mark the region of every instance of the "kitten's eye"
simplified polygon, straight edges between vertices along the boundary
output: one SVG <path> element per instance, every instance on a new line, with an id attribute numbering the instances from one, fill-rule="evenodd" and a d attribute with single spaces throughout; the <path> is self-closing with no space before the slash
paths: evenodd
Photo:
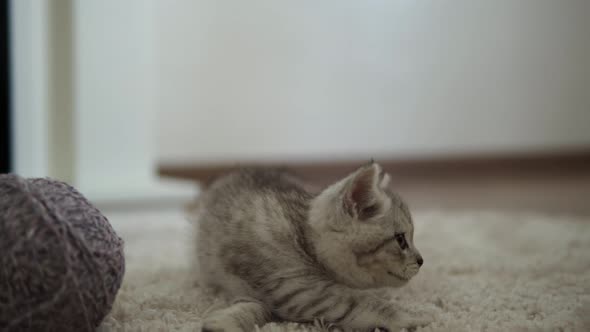
<path id="1" fill-rule="evenodd" d="M 394 235 L 395 239 L 402 250 L 409 248 L 405 237 L 405 233 L 399 233 Z"/>
<path id="2" fill-rule="evenodd" d="M 363 216 L 373 216 L 377 211 L 378 210 L 378 206 L 376 205 L 371 205 L 371 206 L 364 208 L 363 207 L 361 214 L 362 212 Z"/>

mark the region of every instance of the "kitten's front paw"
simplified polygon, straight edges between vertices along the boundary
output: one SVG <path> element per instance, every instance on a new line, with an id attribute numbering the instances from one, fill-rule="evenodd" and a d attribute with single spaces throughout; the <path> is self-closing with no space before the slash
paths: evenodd
<path id="1" fill-rule="evenodd" d="M 242 329 L 238 326 L 234 325 L 231 319 L 224 319 L 221 317 L 208 317 L 203 323 L 201 328 L 201 332 L 226 332 L 241 331 Z"/>
<path id="2" fill-rule="evenodd" d="M 415 314 L 411 314 L 403 312 L 401 312 L 396 315 L 396 321 L 392 330 L 391 328 L 389 332 L 398 331 L 415 331 L 416 328 L 426 326 L 435 321 L 435 317 L 434 314 L 428 313 Z"/>

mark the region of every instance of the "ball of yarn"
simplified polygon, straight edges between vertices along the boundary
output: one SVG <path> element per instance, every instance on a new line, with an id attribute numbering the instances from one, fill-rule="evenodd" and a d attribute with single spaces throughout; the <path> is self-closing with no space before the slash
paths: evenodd
<path id="1" fill-rule="evenodd" d="M 25 179 L 15 175 L 0 175 L 0 331 L 94 331 L 111 309 L 124 274 L 123 242 L 117 235 L 106 218 L 74 188 L 65 183 L 49 179 Z"/>

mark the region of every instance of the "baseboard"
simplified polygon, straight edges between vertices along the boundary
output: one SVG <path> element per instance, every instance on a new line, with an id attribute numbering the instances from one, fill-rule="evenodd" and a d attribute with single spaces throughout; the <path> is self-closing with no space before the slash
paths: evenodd
<path id="1" fill-rule="evenodd" d="M 508 176 L 526 177 L 530 176 L 541 177 L 548 174 L 553 177 L 566 176 L 582 173 L 590 173 L 590 149 L 580 149 L 582 150 L 541 153 L 533 153 L 457 156 L 452 156 L 441 158 L 399 159 L 378 160 L 385 170 L 393 174 L 398 181 L 410 181 L 417 179 L 464 177 Z M 347 160 L 345 161 L 286 161 L 278 163 L 272 163 L 244 164 L 239 162 L 211 164 L 201 163 L 177 165 L 167 164 L 160 165 L 159 172 L 160 176 L 195 180 L 206 186 L 206 185 L 219 176 L 240 166 L 266 166 L 287 167 L 310 182 L 320 185 L 328 183 L 346 174 L 368 160 Z"/>

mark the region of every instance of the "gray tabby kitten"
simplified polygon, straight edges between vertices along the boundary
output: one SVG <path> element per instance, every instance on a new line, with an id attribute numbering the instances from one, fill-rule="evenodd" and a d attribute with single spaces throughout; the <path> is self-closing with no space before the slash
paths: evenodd
<path id="1" fill-rule="evenodd" d="M 310 322 L 319 319 L 347 330 L 358 329 L 364 330 L 379 327 L 392 331 L 427 324 L 427 320 L 416 317 L 377 295 L 372 289 L 386 287 L 399 287 L 407 283 L 418 271 L 424 261 L 413 243 L 413 222 L 407 206 L 388 186 L 389 178 L 376 163 L 369 163 L 316 195 L 308 193 L 296 178 L 283 171 L 266 169 L 252 169 L 237 171 L 218 180 L 203 194 L 198 213 L 197 250 L 201 285 L 219 290 L 234 300 L 230 307 L 213 312 L 204 318 L 202 331 L 250 331 L 274 318 L 298 322 Z"/>

